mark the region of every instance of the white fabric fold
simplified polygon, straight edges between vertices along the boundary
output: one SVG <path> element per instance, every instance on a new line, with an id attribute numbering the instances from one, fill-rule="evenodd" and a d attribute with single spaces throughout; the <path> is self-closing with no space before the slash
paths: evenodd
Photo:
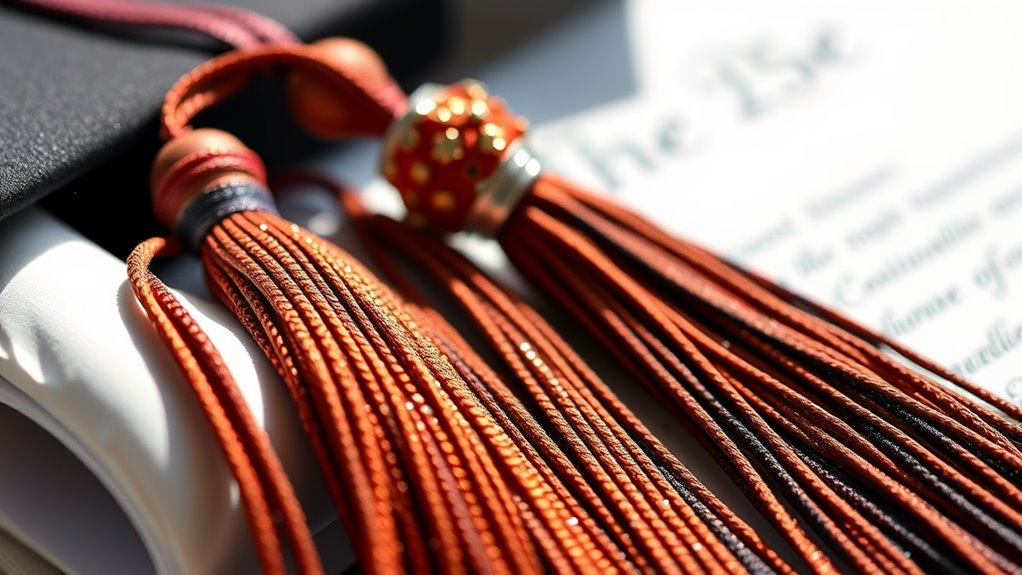
<path id="1" fill-rule="evenodd" d="M 192 393 L 136 302 L 126 280 L 125 265 L 44 212 L 31 208 L 0 225 L 0 381 L 0 400 L 18 409 L 54 436 L 92 471 L 126 513 L 146 546 L 158 573 L 253 573 L 257 567 L 233 480 Z M 258 420 L 268 432 L 298 492 L 313 527 L 318 530 L 333 520 L 331 506 L 283 384 L 238 324 L 218 304 L 180 293 L 182 300 L 221 351 Z M 81 522 L 81 537 L 101 527 L 69 512 L 66 520 Z M 116 548 L 110 558 L 107 573 L 117 572 Z"/>

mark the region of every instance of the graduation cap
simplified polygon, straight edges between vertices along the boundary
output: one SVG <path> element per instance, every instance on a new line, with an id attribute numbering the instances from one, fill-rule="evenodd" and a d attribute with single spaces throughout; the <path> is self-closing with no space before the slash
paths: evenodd
<path id="1" fill-rule="evenodd" d="M 49 209 L 114 254 L 122 257 L 139 238 L 161 229 L 149 216 L 148 165 L 158 147 L 156 116 L 165 91 L 181 74 L 225 47 L 203 37 L 180 32 L 153 33 L 58 18 L 0 2 L 0 136 L 0 220 L 45 198 Z M 345 35 L 363 40 L 385 55 L 399 79 L 420 68 L 441 49 L 445 19 L 444 3 L 407 0 L 298 0 L 280 3 L 269 0 L 229 0 L 225 3 L 246 8 L 278 20 L 306 41 L 328 35 Z M 272 139 L 275 144 L 263 145 L 268 161 L 295 159 L 294 154 L 307 153 L 311 142 L 282 120 L 249 123 L 244 138 L 255 143 Z M 241 115 L 266 104 L 253 101 L 277 96 L 272 86 L 232 107 L 228 114 Z M 107 215 L 114 204 L 140 216 L 113 229 Z M 291 139 L 299 139 L 304 145 L 283 144 Z M 401 48 L 410 44 L 418 47 L 413 52 Z"/>

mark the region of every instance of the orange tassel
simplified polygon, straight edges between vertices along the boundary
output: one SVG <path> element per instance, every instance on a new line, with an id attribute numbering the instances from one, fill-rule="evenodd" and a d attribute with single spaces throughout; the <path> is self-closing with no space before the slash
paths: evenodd
<path id="1" fill-rule="evenodd" d="M 817 572 L 832 569 L 821 548 L 806 535 L 796 517 L 819 533 L 838 559 L 866 572 L 917 573 L 930 569 L 994 572 L 1020 569 L 1022 526 L 1018 482 L 1022 477 L 1018 408 L 988 394 L 981 396 L 1003 412 L 997 413 L 899 364 L 881 350 L 888 342 L 829 312 L 806 310 L 803 302 L 694 245 L 666 234 L 633 212 L 554 177 L 540 175 L 537 162 L 521 144 L 522 124 L 474 83 L 434 89 L 388 131 L 383 163 L 385 175 L 401 192 L 414 219 L 444 230 L 467 228 L 496 237 L 516 268 L 573 314 L 689 427 L 750 498 Z M 940 369 L 939 373 L 973 393 L 978 388 Z M 454 109 L 486 111 L 455 118 Z M 903 350 L 930 370 L 936 367 Z"/>
<path id="2" fill-rule="evenodd" d="M 697 421 L 706 445 L 741 485 L 756 476 L 764 479 L 822 535 L 843 560 L 862 570 L 890 572 L 949 570 L 1008 572 L 1017 569 L 1022 529 L 1018 481 L 1022 476 L 1019 427 L 1019 409 L 986 393 L 1000 414 L 900 364 L 881 349 L 891 343 L 830 312 L 806 310 L 803 301 L 745 273 L 703 249 L 663 233 L 636 214 L 556 179 L 541 178 L 504 226 L 499 239 L 515 266 L 575 315 L 684 421 Z M 790 521 L 774 496 L 747 489 L 749 497 L 776 520 Z M 788 535 L 808 561 L 820 550 Z M 975 393 L 977 387 L 938 369 L 937 373 Z M 904 350 L 904 356 L 932 370 L 937 367 Z"/>
<path id="3" fill-rule="evenodd" d="M 382 170 L 407 202 L 410 222 L 452 232 L 466 228 L 496 237 L 518 269 L 573 314 L 684 423 L 816 572 L 833 569 L 825 554 L 863 571 L 916 574 L 925 571 L 1010 572 L 1022 569 L 1022 410 L 841 316 L 814 305 L 732 265 L 700 247 L 667 234 L 637 214 L 557 178 L 544 175 L 520 139 L 526 125 L 477 84 L 467 83 L 445 88 L 431 87 L 386 129 Z M 888 350 L 987 402 L 982 404 L 893 359 Z M 307 56 L 326 62 L 340 62 L 337 51 L 325 49 Z M 803 529 L 805 524 L 826 543 L 821 548 Z M 293 92 L 297 101 L 311 96 Z"/>
<path id="4" fill-rule="evenodd" d="M 263 50 L 210 64 L 181 82 L 169 96 L 163 124 L 169 141 L 153 165 L 154 210 L 201 258 L 211 291 L 234 311 L 285 380 L 320 463 L 332 497 L 367 572 L 536 572 L 548 567 L 558 572 L 630 571 L 695 572 L 792 571 L 757 536 L 688 473 L 532 311 L 477 274 L 465 260 L 430 260 L 434 271 L 451 261 L 469 276 L 458 279 L 467 307 L 522 385 L 512 392 L 439 314 L 426 307 L 404 309 L 342 250 L 277 217 L 263 185 L 265 175 L 259 158 L 227 133 L 186 128 L 190 115 L 241 88 L 256 69 L 281 62 L 298 67 L 289 84 L 295 116 L 313 132 L 331 137 L 382 130 L 406 105 L 378 58 L 359 43 L 335 38 L 319 46 L 336 58 L 322 61 L 301 48 Z M 140 244 L 127 263 L 132 287 L 196 394 L 237 481 L 264 573 L 285 573 L 283 541 L 290 545 L 299 573 L 323 572 L 302 511 L 265 434 L 257 426 L 215 347 L 167 288 L 149 269 L 153 257 L 176 255 L 178 241 L 155 238 Z M 227 7 L 107 4 L 93 0 L 21 0 L 35 7 L 94 20 L 199 31 L 237 47 L 297 41 L 285 28 L 258 15 Z M 414 240 L 401 226 L 390 226 L 393 237 Z M 528 412 L 531 407 L 542 411 L 544 427 Z M 493 145 L 506 135 L 486 134 Z M 347 106 L 335 105 L 339 90 Z"/>
<path id="5" fill-rule="evenodd" d="M 165 104 L 164 133 L 180 135 L 194 114 L 242 87 L 258 68 L 282 63 L 303 80 L 292 85 L 292 102 L 295 107 L 324 106 L 324 96 L 345 113 L 309 115 L 316 132 L 333 136 L 386 133 L 383 173 L 397 186 L 410 210 L 410 221 L 450 231 L 468 228 L 495 236 L 519 270 L 571 312 L 685 424 L 815 572 L 829 572 L 835 567 L 828 556 L 863 571 L 891 573 L 952 572 L 1010 572 L 1022 569 L 1022 438 L 1020 409 L 990 394 L 980 394 L 993 408 L 951 391 L 888 356 L 887 348 L 972 393 L 978 388 L 834 313 L 812 305 L 690 243 L 664 233 L 637 214 L 545 174 L 520 142 L 526 126 L 475 83 L 435 89 L 415 102 L 409 114 L 393 83 L 347 47 L 267 46 L 229 54 L 197 68 L 171 91 Z M 435 330 L 451 358 L 468 349 L 432 320 L 420 322 Z M 824 545 L 809 537 L 804 526 L 818 534 Z"/>
<path id="6" fill-rule="evenodd" d="M 628 571 L 632 565 L 559 482 L 557 474 L 512 438 L 521 431 L 456 362 L 436 344 L 429 330 L 361 266 L 340 249 L 274 214 L 264 187 L 262 166 L 257 157 L 229 134 L 212 130 L 195 130 L 169 141 L 155 163 L 153 176 L 157 214 L 200 254 L 212 293 L 231 308 L 285 380 L 338 511 L 366 572 L 462 572 L 535 573 L 550 565 L 564 572 Z M 151 240 L 139 247 L 128 265 L 137 294 L 177 355 L 182 369 L 204 399 L 207 385 L 237 394 L 226 370 L 197 370 L 181 348 L 211 350 L 204 335 L 146 267 L 163 240 Z M 267 519 L 276 502 L 256 485 L 245 499 L 265 572 L 281 573 L 280 549 Z M 218 436 L 230 456 L 239 450 L 230 432 L 248 431 L 232 421 Z M 288 532 L 308 534 L 299 514 L 283 518 Z M 304 574 L 320 571 L 314 553 L 299 566 Z M 292 493 L 281 490 L 280 499 L 291 509 L 298 509 Z M 234 465 L 240 483 L 247 486 L 248 467 Z M 235 401 L 229 407 L 244 420 L 248 409 Z M 167 325 L 164 315 L 182 319 Z"/>
<path id="7" fill-rule="evenodd" d="M 179 244 L 160 238 L 154 238 L 139 245 L 128 259 L 129 279 L 135 294 L 170 350 L 193 390 L 212 427 L 230 468 L 237 481 L 260 563 L 265 573 L 282 573 L 286 571 L 276 524 L 278 516 L 292 548 L 299 572 L 307 574 L 323 573 L 318 555 L 303 514 L 281 464 L 273 450 L 268 438 L 256 422 L 223 360 L 206 335 L 163 283 L 147 269 L 154 256 L 172 256 L 180 252 Z"/>
<path id="8" fill-rule="evenodd" d="M 276 181 L 277 186 L 311 183 L 336 191 L 359 238 L 388 278 L 413 305 L 418 315 L 433 326 L 449 356 L 461 358 L 486 384 L 485 388 L 521 423 L 529 446 L 555 469 L 601 527 L 619 544 L 640 570 L 656 572 L 792 572 L 791 568 L 725 505 L 700 483 L 659 441 L 533 309 L 496 284 L 479 269 L 437 239 L 384 216 L 368 214 L 355 193 L 316 175 L 299 174 Z M 453 303 L 465 313 L 476 329 L 472 337 L 500 359 L 499 377 L 458 332 L 436 310 L 436 303 Z M 401 263 L 412 263 L 452 297 L 435 299 L 416 287 Z"/>

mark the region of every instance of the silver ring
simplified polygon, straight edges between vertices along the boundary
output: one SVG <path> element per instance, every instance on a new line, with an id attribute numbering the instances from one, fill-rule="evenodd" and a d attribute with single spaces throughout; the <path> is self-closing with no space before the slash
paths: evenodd
<path id="1" fill-rule="evenodd" d="M 476 197 L 468 215 L 465 226 L 466 231 L 490 238 L 496 237 L 504 223 L 539 176 L 541 172 L 541 163 L 524 142 L 522 137 L 511 143 L 500 164 L 492 175 L 476 184 Z"/>

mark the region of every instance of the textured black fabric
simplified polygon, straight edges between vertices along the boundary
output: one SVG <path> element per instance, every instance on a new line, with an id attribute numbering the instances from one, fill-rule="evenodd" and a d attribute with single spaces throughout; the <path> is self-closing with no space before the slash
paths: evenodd
<path id="1" fill-rule="evenodd" d="M 147 196 L 144 173 L 156 145 L 155 117 L 164 92 L 180 75 L 221 48 L 216 44 L 193 35 L 140 33 L 117 27 L 88 25 L 15 7 L 0 1 L 0 220 L 100 165 L 106 165 L 106 175 L 89 180 L 87 188 L 75 187 L 66 203 L 58 202 L 54 209 L 73 218 L 92 209 L 116 200 L 109 188 L 132 188 L 132 193 Z M 252 9 L 277 19 L 306 39 L 338 33 L 361 38 L 381 51 L 399 76 L 422 64 L 440 45 L 435 39 L 444 37 L 442 3 L 408 0 L 229 0 L 225 2 Z M 125 171 L 110 162 L 145 162 L 141 170 L 133 165 Z M 283 114 L 283 109 L 265 113 Z"/>

